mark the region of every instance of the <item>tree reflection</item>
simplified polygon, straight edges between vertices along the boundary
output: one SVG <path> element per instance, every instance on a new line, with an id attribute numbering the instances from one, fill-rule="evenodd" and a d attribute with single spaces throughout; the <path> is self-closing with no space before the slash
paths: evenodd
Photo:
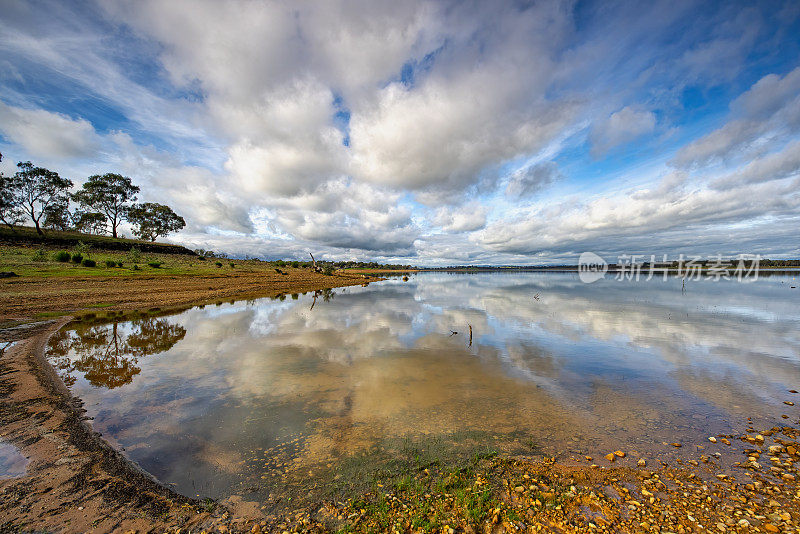
<path id="1" fill-rule="evenodd" d="M 167 351 L 185 336 L 187 330 L 182 326 L 170 323 L 165 319 L 147 318 L 131 321 L 129 330 L 121 328 L 119 320 L 109 324 L 78 324 L 74 330 L 62 330 L 52 337 L 49 344 L 49 355 L 54 366 L 60 371 L 65 383 L 69 386 L 75 383 L 75 372 L 80 372 L 93 386 L 111 389 L 130 383 L 141 370 L 137 365 L 140 358 L 149 355 Z"/>

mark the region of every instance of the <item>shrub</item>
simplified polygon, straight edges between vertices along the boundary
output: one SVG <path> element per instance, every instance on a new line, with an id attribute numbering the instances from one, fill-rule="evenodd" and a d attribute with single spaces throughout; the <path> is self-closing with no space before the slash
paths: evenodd
<path id="1" fill-rule="evenodd" d="M 65 251 L 59 251 L 54 255 L 54 259 L 55 261 L 64 263 L 69 262 L 71 258 L 71 254 L 69 252 Z"/>
<path id="2" fill-rule="evenodd" d="M 96 264 L 95 260 L 90 259 L 86 258 L 88 259 L 84 259 L 81 264 L 85 267 L 94 267 L 97 265 Z"/>
<path id="3" fill-rule="evenodd" d="M 117 266 L 117 262 L 112 260 L 106 260 L 105 263 L 106 267 L 111 268 L 113 268 Z"/>
<path id="4" fill-rule="evenodd" d="M 83 260 L 84 259 L 82 254 L 78 252 L 77 252 L 72 255 L 72 262 L 77 264 L 81 264 Z"/>
<path id="5" fill-rule="evenodd" d="M 148 265 L 153 268 L 160 268 L 162 264 L 162 262 L 154 261 L 150 262 L 149 261 Z"/>
<path id="6" fill-rule="evenodd" d="M 133 265 L 132 270 L 140 270 L 139 266 L 137 265 Z"/>
<path id="7" fill-rule="evenodd" d="M 123 262 L 117 262 L 117 266 L 120 268 L 124 267 L 123 266 Z"/>
<path id="8" fill-rule="evenodd" d="M 297 261 L 293 261 L 291 265 L 294 268 L 298 268 L 299 266 L 299 262 Z"/>
<path id="9" fill-rule="evenodd" d="M 45 252 L 44 249 L 39 249 L 33 254 L 32 259 L 35 262 L 42 262 L 47 260 L 47 257 Z"/>
<path id="10" fill-rule="evenodd" d="M 231 262 L 230 265 L 231 268 L 235 268 L 235 263 Z"/>
<path id="11" fill-rule="evenodd" d="M 200 261 L 204 261 L 206 260 L 205 256 L 200 255 L 197 259 Z"/>
<path id="12" fill-rule="evenodd" d="M 81 241 L 77 241 L 79 242 L 74 246 L 74 250 L 79 254 L 87 253 L 91 248 L 91 244 L 87 244 Z"/>
<path id="13" fill-rule="evenodd" d="M 333 268 L 330 266 L 325 266 L 322 271 L 323 276 L 324 275 L 331 276 L 333 273 Z"/>
<path id="14" fill-rule="evenodd" d="M 216 267 L 221 268 L 223 264 L 219 261 L 215 263 Z"/>
<path id="15" fill-rule="evenodd" d="M 133 263 L 137 263 L 142 260 L 141 259 L 141 252 L 139 248 L 135 246 L 132 246 L 128 254 L 128 259 Z"/>
<path id="16" fill-rule="evenodd" d="M 286 262 L 282 260 L 279 260 L 275 262 L 275 265 L 279 267 L 283 267 L 286 266 Z"/>

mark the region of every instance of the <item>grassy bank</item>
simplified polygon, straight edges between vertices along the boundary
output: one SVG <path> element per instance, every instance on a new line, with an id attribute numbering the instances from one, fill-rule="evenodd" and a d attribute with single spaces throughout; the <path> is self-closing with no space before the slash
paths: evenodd
<path id="1" fill-rule="evenodd" d="M 164 243 L 122 238 L 114 238 L 110 236 L 88 234 L 72 231 L 47 230 L 43 235 L 39 235 L 34 228 L 22 226 L 12 229 L 6 226 L 0 226 L 0 245 L 16 245 L 40 247 L 71 248 L 83 243 L 96 249 L 126 251 L 134 247 L 146 252 L 153 252 L 167 254 L 178 254 L 193 255 L 194 253 L 183 246 Z"/>
<path id="2" fill-rule="evenodd" d="M 97 276 L 108 277 L 154 275 L 204 275 L 219 274 L 237 268 L 246 272 L 261 272 L 275 269 L 274 264 L 255 260 L 204 259 L 192 254 L 180 254 L 122 250 L 111 250 L 93 247 L 81 246 L 67 248 L 54 246 L 8 245 L 0 246 L 0 271 L 13 273 L 22 277 Z M 95 265 L 87 264 L 82 260 L 90 260 Z"/>
<path id="3" fill-rule="evenodd" d="M 196 255 L 109 250 L 83 246 L 68 248 L 48 246 L 2 245 L 0 249 L 0 272 L 11 273 L 0 279 L 0 326 L 79 313 L 100 308 L 116 311 L 153 308 L 167 309 L 196 304 L 293 294 L 364 283 L 374 280 L 363 275 L 336 272 L 323 274 L 304 267 L 292 268 L 280 262 L 202 258 Z"/>

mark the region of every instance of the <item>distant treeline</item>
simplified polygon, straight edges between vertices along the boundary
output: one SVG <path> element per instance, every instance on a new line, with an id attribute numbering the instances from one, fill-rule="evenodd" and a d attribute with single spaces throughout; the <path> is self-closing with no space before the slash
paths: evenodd
<path id="1" fill-rule="evenodd" d="M 457 265 L 442 267 L 428 267 L 419 269 L 426 271 L 519 271 L 534 270 L 538 271 L 545 270 L 578 270 L 578 264 L 562 264 L 558 265 L 525 265 L 521 266 Z M 800 267 L 800 259 L 773 260 L 769 259 L 761 259 L 757 261 L 761 268 L 795 268 Z M 681 267 L 686 268 L 688 260 L 681 263 L 677 261 L 665 262 L 657 262 L 653 265 L 659 268 L 677 269 Z M 718 265 L 717 260 L 697 260 L 692 263 L 702 269 Z M 735 268 L 739 263 L 739 259 L 723 259 L 720 265 Z M 616 264 L 608 264 L 609 270 L 618 270 L 624 268 L 630 268 L 630 265 Z M 749 267 L 756 263 L 756 260 L 744 259 L 743 265 Z M 639 263 L 644 270 L 650 267 L 650 262 Z"/>

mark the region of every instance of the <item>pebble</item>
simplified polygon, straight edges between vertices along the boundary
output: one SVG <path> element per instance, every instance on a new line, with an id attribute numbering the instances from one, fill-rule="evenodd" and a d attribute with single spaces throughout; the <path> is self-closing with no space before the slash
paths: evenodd
<path id="1" fill-rule="evenodd" d="M 716 443 L 717 441 L 716 437 L 712 437 L 714 436 L 710 437 L 709 436 L 708 440 L 713 443 Z"/>

